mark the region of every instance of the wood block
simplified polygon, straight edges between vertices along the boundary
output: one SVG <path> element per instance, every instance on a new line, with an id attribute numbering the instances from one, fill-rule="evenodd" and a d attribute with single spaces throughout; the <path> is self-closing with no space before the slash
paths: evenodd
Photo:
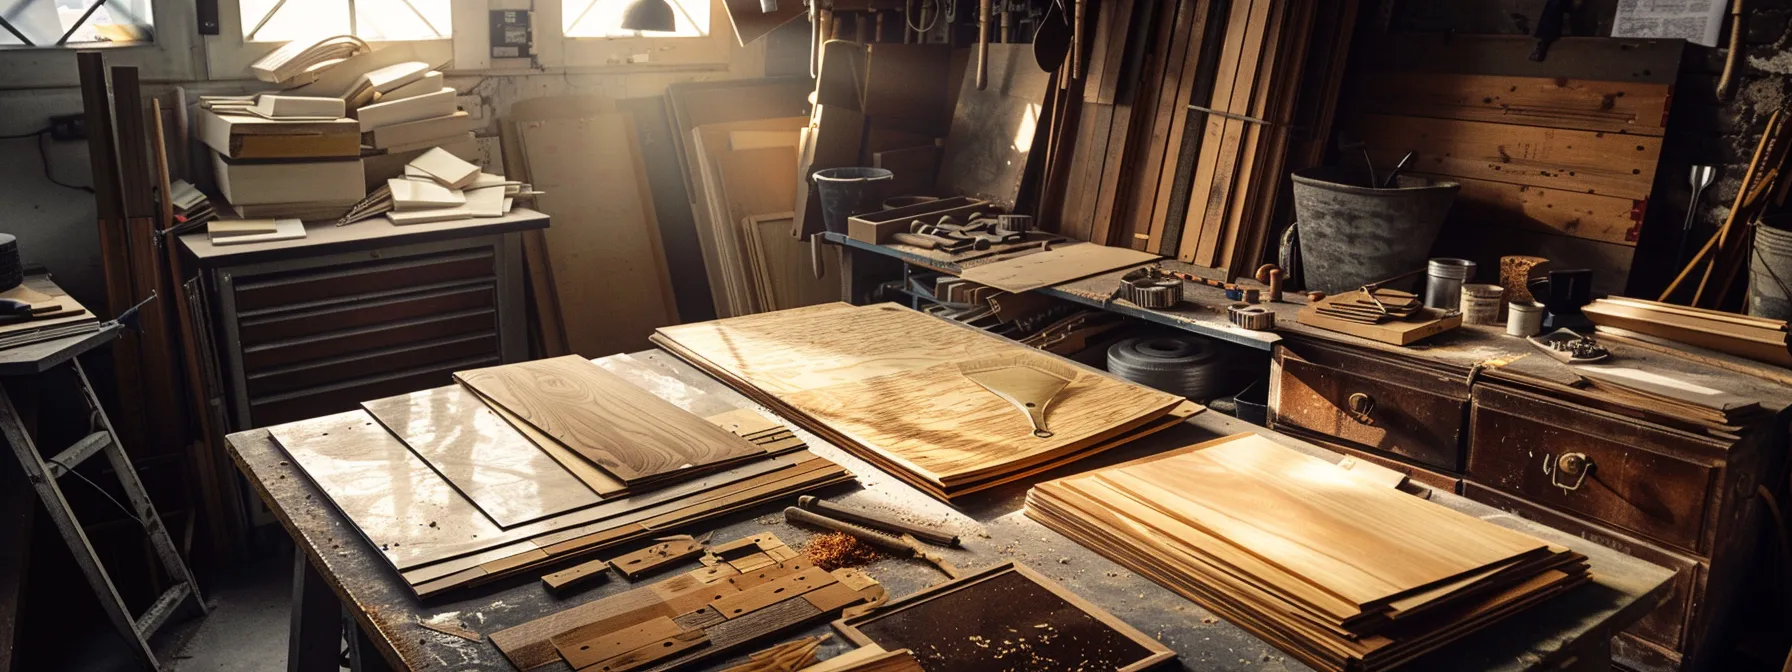
<path id="1" fill-rule="evenodd" d="M 562 571 L 552 573 L 542 576 L 541 580 L 545 588 L 552 592 L 565 590 L 571 587 L 605 578 L 606 562 L 598 560 L 580 564 Z"/>
<path id="2" fill-rule="evenodd" d="M 767 567 L 774 566 L 778 563 L 768 555 L 762 552 L 757 552 L 729 562 L 728 564 L 738 572 L 745 574 Z"/>
<path id="3" fill-rule="evenodd" d="M 688 650 L 708 644 L 709 639 L 706 633 L 701 630 L 688 630 L 657 642 L 651 643 L 629 652 L 607 660 L 601 661 L 581 670 L 592 670 L 596 672 L 625 672 L 642 668 L 675 656 Z"/>
<path id="4" fill-rule="evenodd" d="M 683 631 L 671 618 L 663 616 L 611 632 L 604 632 L 588 638 L 569 639 L 564 636 L 551 638 L 556 649 L 573 669 L 580 669 L 664 640 L 679 634 Z"/>
<path id="5" fill-rule="evenodd" d="M 857 590 L 845 584 L 837 582 L 831 585 L 803 594 L 802 598 L 808 601 L 818 609 L 825 612 L 833 612 L 864 600 L 864 596 Z"/>
<path id="6" fill-rule="evenodd" d="M 632 581 L 668 566 L 686 561 L 703 553 L 706 549 L 703 543 L 689 539 L 679 539 L 662 542 L 637 551 L 612 558 L 607 561 L 609 565 Z"/>
<path id="7" fill-rule="evenodd" d="M 836 583 L 832 575 L 818 568 L 813 568 L 786 576 L 710 603 L 715 610 L 731 620 L 743 616 L 763 607 Z"/>

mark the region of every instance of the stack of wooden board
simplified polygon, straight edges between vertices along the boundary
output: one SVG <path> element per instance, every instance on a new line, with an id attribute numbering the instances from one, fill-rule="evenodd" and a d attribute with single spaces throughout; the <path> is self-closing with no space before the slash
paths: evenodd
<path id="1" fill-rule="evenodd" d="M 703 420 L 586 361 L 547 360 L 509 370 L 504 367 L 457 374 L 478 387 L 458 385 L 363 403 L 363 410 L 271 427 L 268 433 L 420 597 L 525 571 L 635 540 L 662 535 L 671 528 L 851 480 L 852 475 L 838 465 L 809 453 L 789 430 L 754 413 L 739 410 Z M 506 401 L 508 407 L 481 401 L 481 392 Z M 607 365 L 625 373 L 632 364 L 625 359 Z M 571 368 L 575 363 L 599 374 L 591 377 Z"/>
<path id="2" fill-rule="evenodd" d="M 995 336 L 891 304 L 857 307 L 837 303 L 660 329 L 652 341 L 782 415 L 936 497 L 949 500 L 1092 455 L 1181 421 L 1201 408 L 1178 397 L 1119 380 Z M 1036 437 L 1026 414 L 964 374 L 960 363 L 1005 356 L 1070 368 L 1072 380 L 1042 411 L 1051 436 Z"/>
<path id="3" fill-rule="evenodd" d="M 1300 309 L 1296 319 L 1303 324 L 1397 345 L 1406 345 L 1460 326 L 1462 322 L 1462 314 L 1422 306 L 1414 294 L 1397 290 L 1376 289 L 1373 296 L 1361 289 L 1323 298 Z"/>
<path id="4" fill-rule="evenodd" d="M 1355 477 L 1336 466 L 1252 434 L 1241 434 L 1089 473 L 1040 484 L 1028 493 L 1027 515 L 1191 599 L 1319 670 L 1374 670 L 1389 669 L 1547 599 L 1590 578 L 1584 556 Z"/>
<path id="5" fill-rule="evenodd" d="M 1787 325 L 1785 321 L 1637 299 L 1613 297 L 1594 301 L 1581 310 L 1591 321 L 1602 327 L 1615 327 L 1785 367 L 1792 367 L 1792 351 L 1788 350 Z"/>
<path id="6" fill-rule="evenodd" d="M 736 655 L 756 640 L 822 620 L 853 605 L 882 602 L 887 594 L 882 585 L 859 571 L 848 569 L 824 571 L 797 557 L 744 574 L 722 563 L 588 603 L 491 634 L 490 640 L 519 670 L 526 671 L 563 662 L 574 671 L 621 672 L 627 670 L 688 668 L 700 662 Z"/>

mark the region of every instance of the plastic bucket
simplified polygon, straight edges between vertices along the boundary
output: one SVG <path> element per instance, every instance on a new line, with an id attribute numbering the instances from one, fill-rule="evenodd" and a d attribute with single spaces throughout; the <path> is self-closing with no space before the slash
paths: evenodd
<path id="1" fill-rule="evenodd" d="M 1301 170 L 1292 175 L 1302 276 L 1306 289 L 1339 293 L 1423 267 L 1460 187 L 1459 183 L 1401 175 L 1395 188 L 1369 188 L 1350 183 L 1361 177 L 1335 166 Z"/>
<path id="2" fill-rule="evenodd" d="M 881 206 L 883 199 L 881 192 L 894 177 L 894 173 L 886 169 L 862 167 L 844 167 L 819 170 L 811 177 L 817 186 L 825 228 L 828 232 L 846 234 L 848 229 L 847 218 Z"/>
<path id="3" fill-rule="evenodd" d="M 1792 321 L 1792 257 L 1792 231 L 1761 225 L 1755 227 L 1755 237 L 1750 262 L 1750 279 L 1748 299 L 1748 313 L 1753 316 Z"/>

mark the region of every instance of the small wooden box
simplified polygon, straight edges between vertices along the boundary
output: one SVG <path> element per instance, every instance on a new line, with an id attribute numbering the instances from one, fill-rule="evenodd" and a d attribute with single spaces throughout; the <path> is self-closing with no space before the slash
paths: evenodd
<path id="1" fill-rule="evenodd" d="M 972 214 L 982 212 L 996 214 L 1000 210 L 987 201 L 966 197 L 952 197 L 904 207 L 856 215 L 848 218 L 848 236 L 852 239 L 875 244 L 887 243 L 893 233 L 909 231 L 909 225 L 914 220 L 919 219 L 931 224 L 936 222 L 941 216 L 950 215 L 962 223 L 968 222 Z"/>

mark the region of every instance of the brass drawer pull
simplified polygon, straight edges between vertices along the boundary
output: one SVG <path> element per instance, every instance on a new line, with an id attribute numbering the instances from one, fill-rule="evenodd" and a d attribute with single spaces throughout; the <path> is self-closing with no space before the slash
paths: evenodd
<path id="1" fill-rule="evenodd" d="M 1552 461 L 1545 459 L 1545 471 L 1550 475 L 1552 484 L 1562 489 L 1566 492 L 1571 492 L 1579 489 L 1595 466 L 1591 458 L 1585 454 L 1576 452 L 1564 454 Z M 1560 479 L 1564 474 L 1575 479 L 1572 485 L 1562 483 Z"/>
<path id="2" fill-rule="evenodd" d="M 1362 424 L 1373 425 L 1375 420 L 1370 416 L 1376 405 L 1374 398 L 1364 393 L 1352 393 L 1347 399 L 1347 406 L 1346 413 L 1353 419 Z"/>

